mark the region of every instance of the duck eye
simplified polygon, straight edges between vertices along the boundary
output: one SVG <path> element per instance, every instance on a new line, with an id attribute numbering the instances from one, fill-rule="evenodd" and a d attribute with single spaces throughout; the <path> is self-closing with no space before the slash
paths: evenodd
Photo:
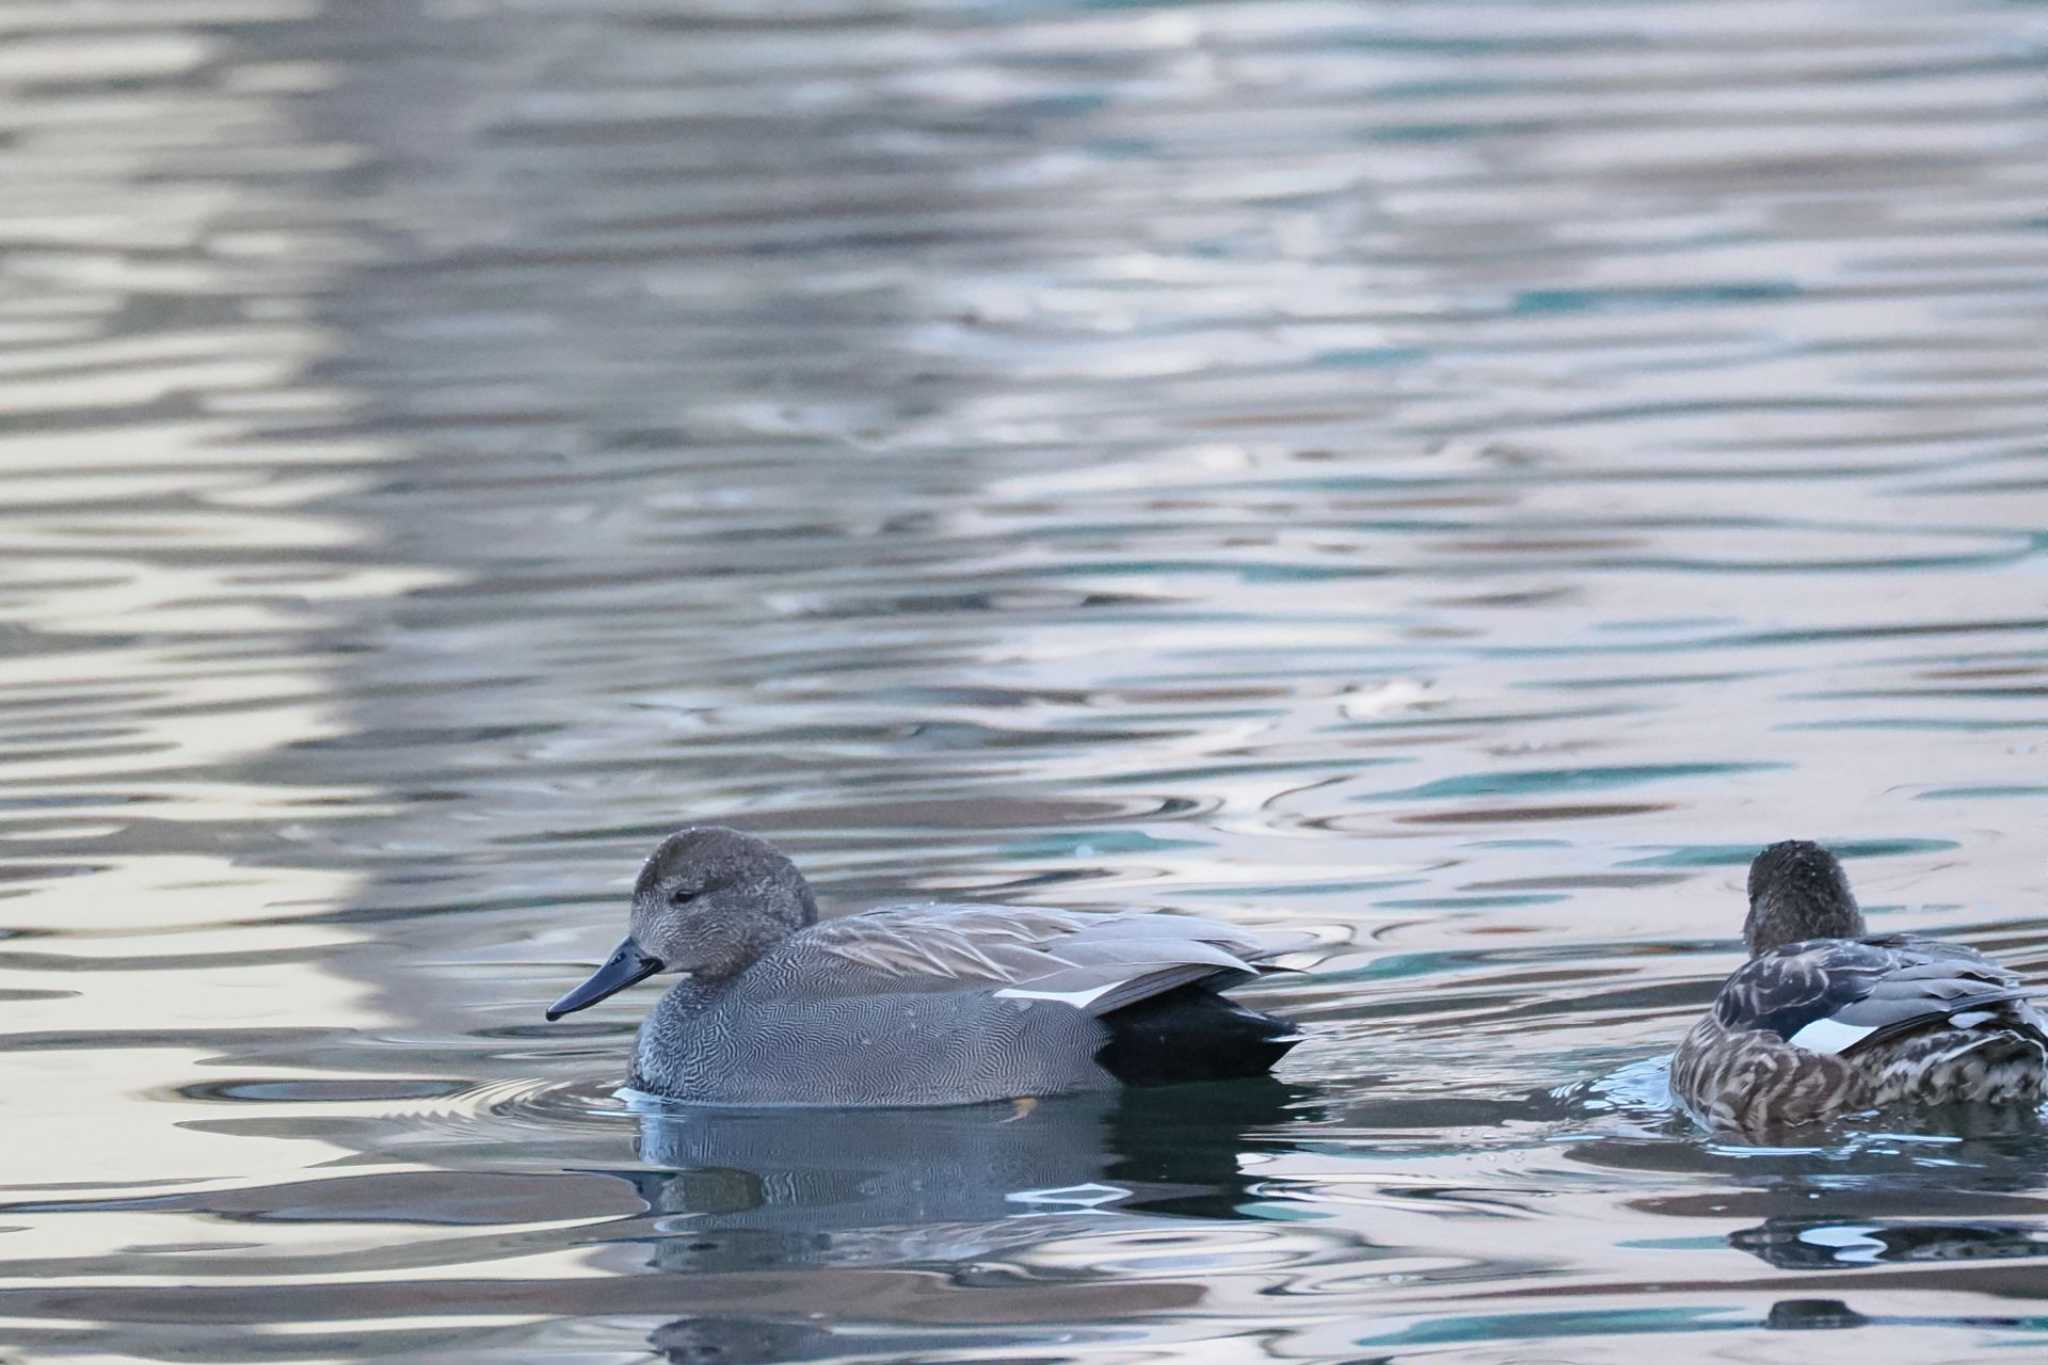
<path id="1" fill-rule="evenodd" d="M 671 905 L 679 907 L 687 905 L 696 898 L 699 893 L 695 889 L 685 888 L 679 888 L 672 892 L 669 898 Z"/>

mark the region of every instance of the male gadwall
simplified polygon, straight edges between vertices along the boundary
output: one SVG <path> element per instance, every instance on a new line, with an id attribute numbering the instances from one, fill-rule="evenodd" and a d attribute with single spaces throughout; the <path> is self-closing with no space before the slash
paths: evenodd
<path id="1" fill-rule="evenodd" d="M 1228 1001 L 1219 992 L 1272 969 L 1269 959 L 1304 942 L 1275 946 L 1225 923 L 1165 914 L 1089 914 L 1011 906 L 929 904 L 888 906 L 819 924 L 808 883 L 788 858 L 758 838 L 722 826 L 684 829 L 661 842 L 636 879 L 628 936 L 600 968 L 546 1011 L 549 1021 L 586 1007 L 657 972 L 689 973 L 663 996 L 639 1030 L 629 1084 L 644 1091 L 708 1103 L 860 1106 L 958 1104 L 1141 1084 L 1242 1077 L 1262 1074 L 1302 1038 L 1292 1025 Z"/>
<path id="2" fill-rule="evenodd" d="M 1956 1103 L 2033 1107 L 2043 1099 L 2048 1026 L 2025 998 L 2030 992 L 2018 977 L 1969 948 L 1912 936 L 1869 936 L 1839 861 L 1814 842 L 1785 841 L 1763 849 L 1750 866 L 1744 937 L 1752 958 L 1725 982 L 1710 1013 L 1696 1024 L 1672 1058 L 1670 1081 L 1674 1096 L 1710 1127 L 1754 1134 L 1859 1110 Z"/>

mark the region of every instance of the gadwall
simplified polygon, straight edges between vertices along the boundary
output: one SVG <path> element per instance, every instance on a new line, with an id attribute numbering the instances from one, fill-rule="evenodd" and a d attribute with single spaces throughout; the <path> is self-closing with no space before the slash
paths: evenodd
<path id="1" fill-rule="evenodd" d="M 1912 936 L 1870 936 L 1840 863 L 1828 850 L 1809 841 L 1785 841 L 1763 849 L 1750 866 L 1744 938 L 1752 957 L 1725 982 L 1709 1014 L 1695 1025 L 1673 1057 L 1669 1082 L 1676 1098 L 1710 1127 L 1752 1134 L 1866 1109 L 1959 1103 L 2030 1107 L 2042 1101 L 2048 1032 L 2018 977 L 1969 948 Z"/>
<path id="2" fill-rule="evenodd" d="M 1015 906 L 927 904 L 888 906 L 819 924 L 812 891 L 792 861 L 761 839 L 724 827 L 697 827 L 668 836 L 647 861 L 635 883 L 629 934 L 600 968 L 546 1011 L 551 1022 L 657 973 L 688 973 L 663 996 L 639 1030 L 629 1084 L 643 1091 L 700 1102 L 856 1106 L 961 1104 L 1095 1089 L 1261 1075 L 1302 1038 L 1292 1025 L 1226 1000 L 1219 992 L 1273 969 L 1270 959 L 1307 942 L 1263 943 L 1244 930 L 1215 921 L 1164 914 L 1089 914 Z"/>

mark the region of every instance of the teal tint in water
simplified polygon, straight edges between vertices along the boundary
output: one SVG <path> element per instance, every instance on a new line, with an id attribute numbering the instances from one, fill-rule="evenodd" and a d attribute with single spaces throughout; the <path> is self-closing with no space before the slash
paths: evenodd
<path id="1" fill-rule="evenodd" d="M 317 1360 L 1198 1359 L 1548 1361 L 2023 1358 L 2041 1348 L 2048 1144 L 2030 1120 L 1826 1134 L 1768 1151 L 1707 1139 L 1667 1109 L 1661 1060 L 1737 958 L 1743 863 L 1773 838 L 1830 839 L 1887 927 L 1956 932 L 2038 977 L 2048 962 L 2038 805 L 2048 724 L 2044 339 L 2048 341 L 2048 9 L 1999 3 L 936 3 L 116 3 L 0 8 L 0 1014 L 0 1357 Z M 746 824 L 796 853 L 834 912 L 893 895 L 1172 909 L 1318 931 L 1328 963 L 1259 994 L 1310 1033 L 1273 1084 L 913 1115 L 691 1115 L 616 1093 L 645 987 L 550 1027 L 539 1012 L 616 942 L 638 859 L 686 818 Z"/>
<path id="2" fill-rule="evenodd" d="M 1628 786 L 1675 779 L 1689 779 L 1759 770 L 1773 765 L 1695 763 L 1658 766 L 1622 767 L 1596 767 L 1474 774 L 1440 780 L 1412 788 L 1373 794 L 1360 799 L 1409 801 L 1433 799 L 1544 794 Z"/>

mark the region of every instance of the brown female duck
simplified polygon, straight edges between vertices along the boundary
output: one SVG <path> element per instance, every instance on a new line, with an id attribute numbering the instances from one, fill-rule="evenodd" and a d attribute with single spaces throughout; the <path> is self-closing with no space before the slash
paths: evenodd
<path id="1" fill-rule="evenodd" d="M 1867 1109 L 1964 1103 L 2038 1106 L 2048 1077 L 2048 1025 L 2025 999 L 2029 992 L 2018 977 L 1969 948 L 1912 936 L 1870 936 L 1840 864 L 1829 851 L 1814 843 L 1788 840 L 1763 849 L 1750 866 L 1744 938 L 1752 957 L 1725 982 L 1709 1014 L 1692 1029 L 1673 1057 L 1669 1083 L 1676 1098 L 1711 1128 L 1756 1133 Z"/>

